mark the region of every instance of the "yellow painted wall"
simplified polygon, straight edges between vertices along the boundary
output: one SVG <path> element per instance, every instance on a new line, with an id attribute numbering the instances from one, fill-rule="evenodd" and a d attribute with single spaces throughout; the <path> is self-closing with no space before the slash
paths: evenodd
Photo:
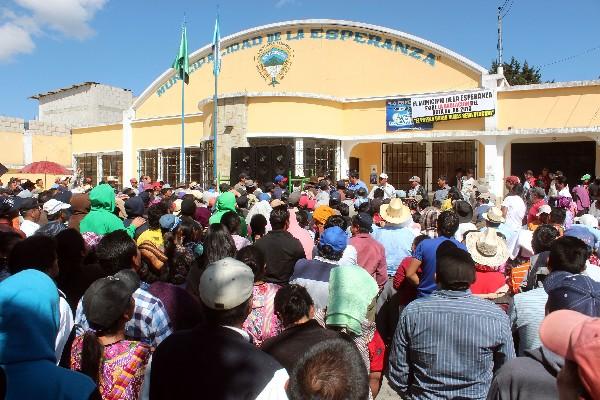
<path id="1" fill-rule="evenodd" d="M 382 157 L 381 142 L 373 142 L 371 143 L 364 143 L 356 145 L 351 151 L 350 156 L 359 158 L 359 171 L 360 179 L 366 183 L 369 188 L 370 166 L 376 164 L 378 173 L 382 172 Z"/>
<path id="2" fill-rule="evenodd" d="M 142 122 L 132 124 L 133 138 L 133 146 L 134 151 L 141 149 L 163 148 L 178 147 L 181 143 L 181 120 L 173 119 L 160 121 Z M 186 119 L 185 128 L 185 146 L 197 146 L 203 135 L 202 117 L 191 117 Z"/>
<path id="3" fill-rule="evenodd" d="M 122 124 L 111 125 L 85 128 L 76 128 L 72 130 L 72 140 L 73 154 L 92 153 L 118 151 L 122 150 Z"/>
<path id="4" fill-rule="evenodd" d="M 289 70 L 274 88 L 259 74 L 255 58 L 260 48 L 267 44 L 265 39 L 262 44 L 227 54 L 222 57 L 222 67 L 219 79 L 219 94 L 251 92 L 297 92 L 323 94 L 341 97 L 368 97 L 458 90 L 478 87 L 480 79 L 478 72 L 467 69 L 444 55 L 408 40 L 373 31 L 369 33 L 425 49 L 425 53 L 431 52 L 438 57 L 433 67 L 402 52 L 385 49 L 366 44 L 360 44 L 352 40 L 332 40 L 310 37 L 310 27 L 304 27 L 305 39 L 299 40 L 281 40 L 292 49 L 293 56 Z M 177 82 L 160 96 L 155 91 L 136 109 L 136 117 L 141 118 L 180 114 L 181 81 Z M 190 75 L 190 82 L 186 89 L 185 113 L 197 112 L 197 101 L 213 96 L 212 62 L 207 62 Z M 367 32 L 361 28 L 316 26 L 325 29 L 348 29 Z M 252 34 L 266 36 L 271 30 Z M 296 27 L 276 29 L 277 30 L 291 29 L 295 31 Z M 222 43 L 223 50 L 231 43 Z M 190 60 L 191 65 L 202 57 Z M 233 41 L 241 41 L 246 37 L 240 37 Z M 171 74 L 164 82 L 170 81 Z M 211 51 L 200 56 L 207 56 Z"/>
<path id="5" fill-rule="evenodd" d="M 498 101 L 499 129 L 537 128 L 587 127 L 600 125 L 600 85 L 590 86 L 529 90 L 498 92 Z"/>
<path id="6" fill-rule="evenodd" d="M 33 135 L 32 140 L 32 157 L 33 161 L 44 161 L 46 160 L 55 162 L 69 168 L 72 163 L 71 136 L 55 136 Z"/>
<path id="7" fill-rule="evenodd" d="M 1 163 L 7 166 L 14 165 L 23 165 L 24 161 L 23 142 L 23 133 L 19 132 L 0 132 L 0 148 L 3 149 L 0 159 Z"/>

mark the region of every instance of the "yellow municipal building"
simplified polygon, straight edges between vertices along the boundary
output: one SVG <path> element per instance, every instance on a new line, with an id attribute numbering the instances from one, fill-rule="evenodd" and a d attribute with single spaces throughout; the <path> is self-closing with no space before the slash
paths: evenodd
<path id="1" fill-rule="evenodd" d="M 217 170 L 222 179 L 247 169 L 259 179 L 285 168 L 294 176 L 328 175 L 344 179 L 350 170 L 358 170 L 362 180 L 369 182 L 372 173 L 387 172 L 394 187 L 406 187 L 410 177 L 417 174 L 429 189 L 440 174 L 453 176 L 456 168 L 474 168 L 477 177 L 485 179 L 496 194 L 503 193 L 502 177 L 532 169 L 538 174 L 542 167 L 563 170 L 572 184 L 584 173 L 600 174 L 600 81 L 575 81 L 511 87 L 501 74 L 488 74 L 487 69 L 446 48 L 407 33 L 368 24 L 333 20 L 305 20 L 277 23 L 246 30 L 221 39 L 222 66 L 218 81 Z M 79 170 L 96 181 L 108 175 L 117 175 L 122 183 L 145 174 L 172 183 L 178 182 L 181 138 L 181 80 L 169 68 L 135 98 L 130 91 L 89 82 L 34 96 L 41 104 L 36 122 L 0 117 L 0 143 L 6 151 L 0 162 L 15 169 L 29 162 L 48 159 Z M 211 44 L 190 54 L 190 81 L 185 90 L 185 138 L 187 179 L 209 184 L 213 173 L 213 58 Z"/>

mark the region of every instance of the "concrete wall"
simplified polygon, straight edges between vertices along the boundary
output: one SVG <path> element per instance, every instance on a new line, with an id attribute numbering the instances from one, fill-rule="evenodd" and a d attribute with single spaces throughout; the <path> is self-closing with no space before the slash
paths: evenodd
<path id="1" fill-rule="evenodd" d="M 24 119 L 0 116 L 0 147 L 2 150 L 0 158 L 0 162 L 9 168 L 23 165 L 24 153 L 23 148 Z"/>
<path id="2" fill-rule="evenodd" d="M 131 91 L 125 89 L 99 84 L 91 84 L 61 91 L 57 93 L 42 96 L 39 100 L 39 120 L 41 121 L 66 125 L 77 127 L 99 125 L 120 122 L 122 119 L 123 111 L 130 107 L 133 101 L 133 96 Z"/>

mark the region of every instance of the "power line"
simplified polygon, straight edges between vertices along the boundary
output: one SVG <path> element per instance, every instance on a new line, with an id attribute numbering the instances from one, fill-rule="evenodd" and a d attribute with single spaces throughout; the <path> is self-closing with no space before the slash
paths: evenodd
<path id="1" fill-rule="evenodd" d="M 600 50 L 600 45 L 597 46 L 589 48 L 584 51 L 580 53 L 569 56 L 559 59 L 553 61 L 546 64 L 541 65 L 539 68 L 540 70 L 546 67 L 571 60 L 588 54 L 596 51 Z"/>

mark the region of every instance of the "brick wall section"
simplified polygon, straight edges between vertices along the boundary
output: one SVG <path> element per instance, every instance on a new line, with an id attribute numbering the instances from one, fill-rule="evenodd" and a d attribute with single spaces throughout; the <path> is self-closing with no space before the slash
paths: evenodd
<path id="1" fill-rule="evenodd" d="M 39 99 L 39 117 L 40 121 L 77 127 L 93 126 L 121 122 L 123 111 L 129 108 L 133 102 L 133 95 L 131 91 L 116 87 L 99 84 L 90 84 L 48 95 Z"/>
<path id="2" fill-rule="evenodd" d="M 24 132 L 24 120 L 19 118 L 0 116 L 0 132 Z"/>
<path id="3" fill-rule="evenodd" d="M 247 130 L 247 97 L 242 96 L 222 99 L 218 100 L 218 107 L 217 130 L 218 134 L 217 149 L 219 155 L 218 164 L 218 170 L 222 176 L 228 176 L 230 169 L 231 147 L 245 147 L 249 146 L 246 136 Z"/>
<path id="4" fill-rule="evenodd" d="M 65 125 L 56 124 L 45 122 L 33 120 L 29 122 L 28 127 L 28 131 L 33 135 L 56 136 L 70 136 L 71 132 L 70 127 Z"/>

